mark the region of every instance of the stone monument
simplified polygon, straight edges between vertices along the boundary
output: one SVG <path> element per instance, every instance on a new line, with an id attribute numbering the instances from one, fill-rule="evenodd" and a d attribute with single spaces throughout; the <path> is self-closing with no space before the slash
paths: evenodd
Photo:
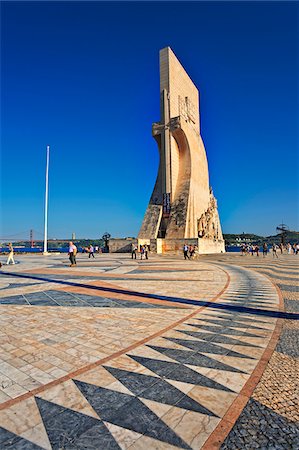
<path id="1" fill-rule="evenodd" d="M 199 253 L 208 253 L 225 252 L 224 244 L 216 201 L 209 183 L 209 177 L 206 153 L 200 133 L 199 100 L 199 92 L 178 60 L 171 49 L 167 47 L 160 51 L 160 91 L 161 121 L 152 125 L 152 133 L 158 145 L 160 156 L 160 163 L 156 182 L 138 237 L 139 244 L 147 244 L 158 253 L 181 250 L 184 243 L 198 246 Z"/>

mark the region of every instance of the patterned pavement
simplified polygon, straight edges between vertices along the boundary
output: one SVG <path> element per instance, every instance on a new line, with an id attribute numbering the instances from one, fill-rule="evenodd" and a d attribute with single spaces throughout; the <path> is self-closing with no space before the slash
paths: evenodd
<path id="1" fill-rule="evenodd" d="M 236 255 L 219 255 L 203 257 L 198 261 L 183 261 L 178 257 L 154 257 L 147 261 L 133 261 L 126 255 L 101 255 L 93 262 L 80 255 L 77 268 L 69 268 L 64 256 L 25 256 L 17 258 L 19 264 L 3 268 L 0 279 L 0 449 L 172 449 L 261 448 L 296 448 L 296 434 L 293 427 L 298 413 L 294 391 L 288 394 L 293 404 L 275 409 L 270 393 L 272 379 L 280 376 L 281 362 L 274 361 L 276 353 L 292 361 L 298 358 L 298 347 L 292 345 L 298 319 L 297 260 L 286 257 L 278 261 L 258 261 Z M 262 410 L 272 412 L 272 423 L 277 427 L 291 423 L 284 437 L 280 435 L 266 442 L 258 426 L 268 420 Z M 295 372 L 289 369 L 288 376 L 279 381 L 279 395 L 292 389 L 296 381 Z M 290 293 L 284 304 L 281 293 Z M 271 275 L 280 287 L 282 292 L 272 282 Z M 273 420 L 273 415 L 279 416 L 280 422 Z"/>

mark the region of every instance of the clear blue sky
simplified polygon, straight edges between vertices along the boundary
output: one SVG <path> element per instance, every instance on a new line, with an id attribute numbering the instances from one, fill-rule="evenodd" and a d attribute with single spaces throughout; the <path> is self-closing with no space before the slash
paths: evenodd
<path id="1" fill-rule="evenodd" d="M 49 237 L 69 237 L 74 230 L 77 237 L 99 237 L 107 230 L 114 236 L 137 236 L 156 177 L 158 165 L 158 150 L 151 134 L 151 123 L 159 120 L 159 49 L 170 45 L 201 92 L 201 129 L 209 161 L 210 181 L 218 201 L 223 230 L 227 233 L 252 232 L 265 235 L 274 234 L 276 226 L 283 220 L 293 229 L 298 229 L 298 13 L 298 2 L 131 2 L 2 2 L 1 75 L 2 138 L 1 143 L 1 186 L 2 214 L 0 238 L 13 235 L 28 236 L 30 227 L 42 233 L 43 223 L 45 153 L 47 144 L 51 145 L 50 168 Z"/>

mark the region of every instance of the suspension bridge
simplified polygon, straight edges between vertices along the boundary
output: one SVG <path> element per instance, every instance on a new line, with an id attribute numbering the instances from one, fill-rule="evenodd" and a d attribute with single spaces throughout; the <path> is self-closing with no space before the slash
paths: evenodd
<path id="1" fill-rule="evenodd" d="M 25 244 L 28 244 L 33 249 L 36 245 L 39 246 L 38 244 L 43 243 L 43 233 L 33 229 L 30 229 L 13 234 L 0 237 L 0 241 L 1 243 L 16 242 L 21 242 Z M 71 239 L 69 237 L 68 239 L 62 238 L 63 239 L 55 238 L 48 238 L 48 242 L 67 242 Z"/>

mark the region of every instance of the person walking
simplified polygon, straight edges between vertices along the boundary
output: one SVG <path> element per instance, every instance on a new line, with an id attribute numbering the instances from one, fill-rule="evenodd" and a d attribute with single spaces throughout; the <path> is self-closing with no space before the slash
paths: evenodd
<path id="1" fill-rule="evenodd" d="M 272 249 L 273 254 L 273 258 L 275 258 L 275 255 L 277 259 L 278 257 L 277 251 L 278 247 L 274 242 Z"/>
<path id="2" fill-rule="evenodd" d="M 264 243 L 263 246 L 263 257 L 266 257 L 267 255 L 268 250 L 267 243 Z"/>
<path id="3" fill-rule="evenodd" d="M 145 259 L 148 260 L 148 245 L 146 244 L 145 243 L 144 248 Z"/>
<path id="4" fill-rule="evenodd" d="M 190 259 L 193 259 L 194 255 L 194 246 L 192 245 L 189 246 L 189 251 Z"/>
<path id="5" fill-rule="evenodd" d="M 143 244 L 140 249 L 140 259 L 142 260 L 145 253 L 145 249 Z"/>
<path id="6" fill-rule="evenodd" d="M 6 263 L 8 266 L 11 262 L 11 264 L 15 264 L 14 257 L 13 258 L 14 254 L 14 250 L 11 242 L 8 244 L 9 252 L 8 258 Z"/>
<path id="7" fill-rule="evenodd" d="M 69 256 L 70 263 L 71 261 L 70 267 L 72 267 L 76 265 L 76 260 L 77 248 L 75 244 L 71 241 L 69 243 L 69 248 L 68 252 Z"/>
<path id="8" fill-rule="evenodd" d="M 137 247 L 133 242 L 131 246 L 131 251 L 132 259 L 136 259 Z"/>
<path id="9" fill-rule="evenodd" d="M 89 245 L 88 249 L 89 247 L 89 259 L 92 255 L 93 258 L 95 258 L 94 253 L 94 249 L 92 245 Z"/>
<path id="10" fill-rule="evenodd" d="M 183 248 L 184 259 L 187 260 L 185 259 L 190 259 L 188 253 L 188 251 L 189 249 L 187 244 L 186 243 L 183 247 Z"/>

